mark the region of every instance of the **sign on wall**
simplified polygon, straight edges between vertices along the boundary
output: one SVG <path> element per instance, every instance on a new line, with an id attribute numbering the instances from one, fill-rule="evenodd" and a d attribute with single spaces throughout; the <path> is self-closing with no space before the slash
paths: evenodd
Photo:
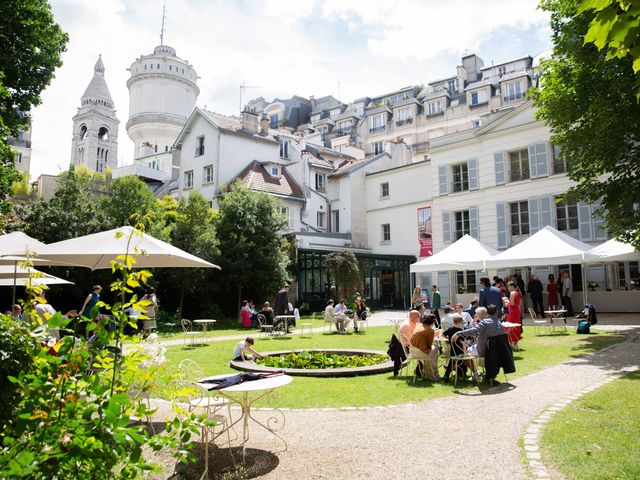
<path id="1" fill-rule="evenodd" d="M 418 237 L 420 248 L 419 257 L 428 257 L 433 255 L 432 226 L 432 211 L 430 206 L 428 207 L 422 207 L 417 209 L 418 223 Z"/>

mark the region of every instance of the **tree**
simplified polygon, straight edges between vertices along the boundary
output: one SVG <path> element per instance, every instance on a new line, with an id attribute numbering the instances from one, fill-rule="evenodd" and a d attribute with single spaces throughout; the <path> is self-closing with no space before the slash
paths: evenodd
<path id="1" fill-rule="evenodd" d="M 596 204 L 602 202 L 602 208 L 599 214 L 603 215 L 608 232 L 614 236 L 631 242 L 640 250 L 640 212 L 637 193 L 640 189 L 640 107 L 634 94 L 635 78 L 631 58 L 611 57 L 590 43 L 584 44 L 585 36 L 594 17 L 594 12 L 590 10 L 578 13 L 579 0 L 544 0 L 540 6 L 550 12 L 554 54 L 553 58 L 543 62 L 540 86 L 531 93 L 538 111 L 537 116 L 548 124 L 552 131 L 551 142 L 561 146 L 561 154 L 569 165 L 569 177 L 578 183 L 567 192 L 567 198 Z"/>
<path id="2" fill-rule="evenodd" d="M 279 204 L 276 199 L 266 194 L 253 191 L 238 181 L 220 199 L 219 217 L 215 223 L 220 244 L 220 255 L 217 262 L 222 268 L 221 276 L 228 293 L 237 295 L 237 300 L 244 291 L 246 297 L 262 300 L 272 298 L 287 278 L 288 257 L 282 246 L 281 232 L 284 228 L 286 222 L 279 210 Z M 239 300 L 233 307 L 239 309 Z M 233 302 L 229 302 L 228 307 L 233 306 Z"/>
<path id="3" fill-rule="evenodd" d="M 342 298 L 348 298 L 352 289 L 356 288 L 360 279 L 360 271 L 357 259 L 352 251 L 333 251 L 326 256 L 326 265 L 330 274 L 335 280 L 338 288 L 342 288 Z"/>
<path id="4" fill-rule="evenodd" d="M 134 175 L 114 179 L 110 185 L 110 193 L 102 197 L 101 202 L 101 207 L 104 214 L 109 223 L 115 227 L 118 227 L 131 224 L 133 214 L 142 217 L 148 214 L 153 214 L 156 209 L 156 201 L 152 192 L 144 182 Z"/>
<path id="5" fill-rule="evenodd" d="M 8 136 L 17 134 L 18 130 L 25 128 L 29 122 L 29 112 L 32 107 L 40 104 L 40 94 L 53 78 L 55 69 L 62 65 L 61 54 L 65 50 L 68 36 L 54 20 L 50 7 L 46 0 L 5 0 L 0 3 L 0 89 L 0 215 L 5 216 L 11 209 L 9 198 L 13 182 L 19 179 L 14 163 L 14 156 L 6 140 Z"/>

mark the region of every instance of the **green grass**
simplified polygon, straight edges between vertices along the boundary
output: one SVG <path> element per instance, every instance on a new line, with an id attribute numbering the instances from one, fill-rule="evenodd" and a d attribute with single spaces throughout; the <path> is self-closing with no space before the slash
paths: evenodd
<path id="1" fill-rule="evenodd" d="M 552 465 L 568 479 L 640 479 L 640 376 L 640 372 L 636 371 L 610 383 L 584 396 L 556 414 L 544 430 L 542 440 L 542 452 L 544 460 Z"/>
<path id="2" fill-rule="evenodd" d="M 456 388 L 452 385 L 419 380 L 413 385 L 410 380 L 388 374 L 340 378 L 310 378 L 296 377 L 290 385 L 279 390 L 277 396 L 264 402 L 264 407 L 269 405 L 289 408 L 333 407 L 402 404 L 453 394 Z M 515 353 L 517 373 L 508 378 L 525 375 L 572 358 L 584 355 L 623 340 L 623 336 L 598 332 L 588 336 L 573 334 L 534 337 L 532 328 L 520 343 L 522 350 Z M 298 335 L 265 339 L 256 338 L 256 350 L 260 352 L 287 349 L 316 348 L 358 348 L 386 351 L 392 329 L 388 327 L 369 328 L 365 334 L 350 334 L 346 335 L 314 333 L 312 338 L 302 338 Z M 169 370 L 175 369 L 182 359 L 192 359 L 202 366 L 206 375 L 236 372 L 228 366 L 232 350 L 237 340 L 212 342 L 207 345 L 193 347 L 187 346 L 173 346 L 167 348 L 167 361 Z M 477 391 L 474 382 L 458 382 L 458 390 Z"/>

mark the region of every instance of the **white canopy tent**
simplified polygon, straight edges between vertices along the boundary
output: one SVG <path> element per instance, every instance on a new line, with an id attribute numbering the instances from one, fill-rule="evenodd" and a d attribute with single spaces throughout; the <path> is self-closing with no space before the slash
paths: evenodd
<path id="1" fill-rule="evenodd" d="M 134 268 L 172 267 L 177 268 L 215 268 L 220 269 L 220 267 L 199 258 L 169 244 L 144 233 L 136 232 L 133 227 L 127 226 L 115 229 L 62 241 L 46 245 L 36 250 L 39 258 L 69 265 L 82 266 L 87 267 L 93 270 L 111 268 L 111 261 L 128 252 L 136 261 Z"/>
<path id="2" fill-rule="evenodd" d="M 566 264 L 583 264 L 583 254 L 592 247 L 550 226 L 545 227 L 516 245 L 486 261 L 486 268 L 506 268 L 520 266 L 542 266 Z"/>
<path id="3" fill-rule="evenodd" d="M 410 271 L 414 273 L 457 270 L 480 270 L 484 269 L 483 263 L 499 253 L 498 251 L 482 243 L 469 235 L 465 235 L 448 247 L 432 256 L 419 261 L 410 266 Z"/>
<path id="4" fill-rule="evenodd" d="M 632 245 L 612 239 L 591 249 L 584 253 L 584 259 L 583 263 L 588 264 L 609 262 L 640 261 L 640 252 L 636 251 Z"/>

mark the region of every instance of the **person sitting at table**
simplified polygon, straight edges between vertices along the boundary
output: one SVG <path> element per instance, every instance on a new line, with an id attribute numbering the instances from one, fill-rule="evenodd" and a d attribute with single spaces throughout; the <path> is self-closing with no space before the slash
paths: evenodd
<path id="1" fill-rule="evenodd" d="M 440 327 L 443 331 L 453 326 L 453 319 L 454 309 L 450 306 L 446 305 L 443 310 L 445 315 L 441 318 Z"/>
<path id="2" fill-rule="evenodd" d="M 420 321 L 420 313 L 416 310 L 411 310 L 409 313 L 408 318 L 403 321 L 399 328 L 399 339 L 403 346 L 408 350 L 410 343 L 410 339 L 412 338 L 414 331 L 416 327 Z"/>
<path id="3" fill-rule="evenodd" d="M 350 320 L 347 315 L 347 308 L 345 303 L 345 299 L 341 299 L 338 305 L 335 306 L 334 311 L 336 322 L 336 327 L 338 331 L 342 333 L 346 332 L 346 328 L 350 322 Z"/>
<path id="4" fill-rule="evenodd" d="M 242 327 L 246 329 L 250 328 L 251 324 L 251 312 L 248 300 L 243 300 L 241 305 L 240 316 L 240 320 Z"/>
<path id="5" fill-rule="evenodd" d="M 262 310 L 258 313 L 263 315 L 265 318 L 265 324 L 268 325 L 273 325 L 273 309 L 268 301 L 267 301 L 265 302 L 264 302 Z"/>
<path id="6" fill-rule="evenodd" d="M 330 298 L 327 302 L 327 306 L 326 306 L 324 311 L 324 315 L 323 315 L 325 323 L 336 323 L 337 326 L 337 324 L 335 314 L 334 300 Z"/>
<path id="7" fill-rule="evenodd" d="M 498 308 L 493 304 L 486 307 L 479 307 L 476 312 L 478 319 L 474 325 L 454 334 L 450 340 L 455 343 L 461 337 L 477 337 L 476 344 L 467 351 L 472 354 L 483 358 L 486 354 L 487 340 L 492 337 L 506 334 L 505 329 L 497 317 Z"/>
<path id="8" fill-rule="evenodd" d="M 436 316 L 430 313 L 422 320 L 421 325 L 416 327 L 413 334 L 410 339 L 410 345 L 419 350 L 426 356 L 426 360 L 420 360 L 417 372 L 425 378 L 434 381 L 439 380 L 438 365 L 438 356 L 439 350 L 434 344 Z"/>
<path id="9" fill-rule="evenodd" d="M 479 305 L 478 304 L 478 298 L 474 298 L 470 303 L 468 308 L 464 310 L 464 311 L 468 313 L 472 319 L 475 317 L 476 310 Z"/>
<path id="10" fill-rule="evenodd" d="M 460 315 L 463 321 L 463 325 L 466 326 L 470 325 L 472 322 L 472 318 L 473 316 L 471 315 L 466 311 L 461 303 L 457 303 L 456 306 L 456 310 L 458 315 Z"/>
<path id="11" fill-rule="evenodd" d="M 234 361 L 252 361 L 255 357 L 260 358 L 264 357 L 261 354 L 254 350 L 253 346 L 255 342 L 252 337 L 247 337 L 246 339 L 238 342 L 234 348 L 232 356 Z"/>
<path id="12" fill-rule="evenodd" d="M 443 332 L 442 335 L 449 339 L 450 352 L 451 356 L 463 355 L 466 351 L 464 339 L 462 337 L 458 338 L 456 342 L 451 342 L 452 336 L 463 330 L 463 318 L 458 315 L 454 315 L 453 326 Z M 466 365 L 459 362 L 456 374 L 459 378 L 463 378 L 466 374 Z M 453 362 L 449 360 L 446 367 L 445 373 L 443 378 L 444 382 L 449 382 L 449 380 Z"/>

